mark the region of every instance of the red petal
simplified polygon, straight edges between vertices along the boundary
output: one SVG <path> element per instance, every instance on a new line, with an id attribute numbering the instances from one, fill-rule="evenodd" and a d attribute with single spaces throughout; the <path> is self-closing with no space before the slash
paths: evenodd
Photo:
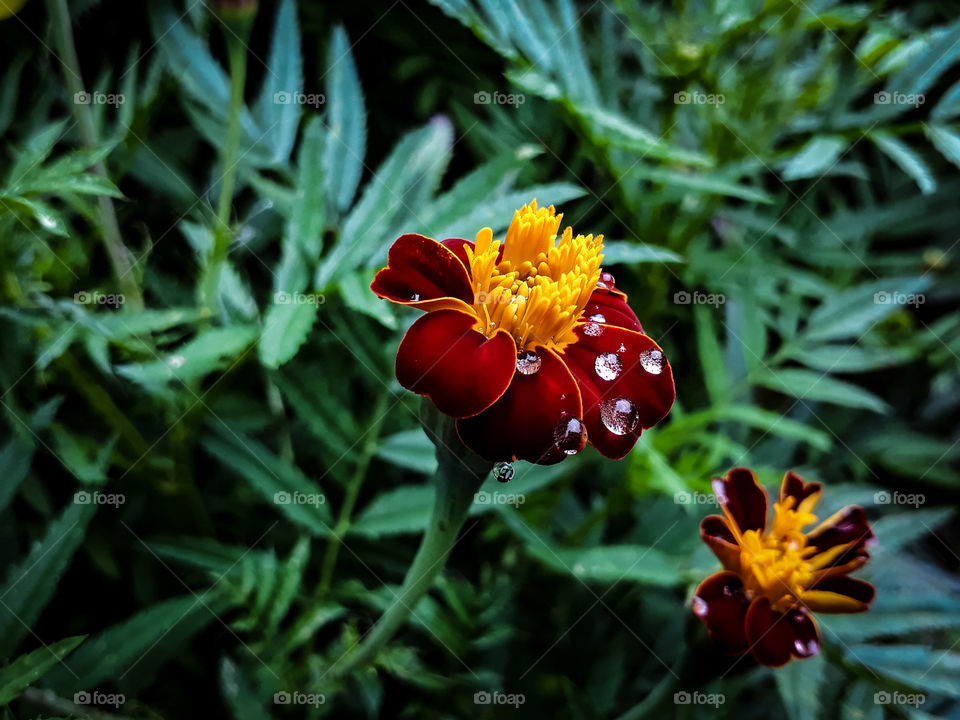
<path id="1" fill-rule="evenodd" d="M 642 333 L 643 329 L 636 315 L 627 302 L 627 295 L 621 291 L 597 289 L 593 292 L 589 301 L 585 308 L 583 315 L 585 319 L 621 327 Z M 603 319 L 596 317 L 601 315 Z"/>
<path id="2" fill-rule="evenodd" d="M 693 601 L 694 612 L 704 621 L 711 640 L 729 654 L 740 654 L 746 651 L 748 645 L 745 633 L 745 617 L 750 603 L 743 592 L 743 583 L 737 575 L 731 572 L 723 571 L 706 578 L 697 588 Z"/>
<path id="3" fill-rule="evenodd" d="M 453 310 L 437 310 L 421 317 L 409 328 L 398 349 L 396 360 L 397 379 L 405 388 L 429 397 L 440 411 L 457 418 L 474 415 L 488 408 L 502 396 L 510 382 L 516 365 L 515 343 L 509 333 L 500 329 L 489 339 L 475 329 L 476 317 Z"/>
<path id="4" fill-rule="evenodd" d="M 451 250 L 460 260 L 469 274 L 470 270 L 469 260 L 465 250 L 466 247 L 473 249 L 474 243 L 465 239 L 455 238 L 447 238 L 440 243 Z"/>
<path id="5" fill-rule="evenodd" d="M 795 656 L 801 658 L 811 657 L 819 652 L 820 646 L 820 638 L 818 628 L 811 614 L 802 606 L 788 611 L 786 621 L 790 623 L 794 638 L 791 652 Z"/>
<path id="6" fill-rule="evenodd" d="M 740 548 L 724 517 L 717 515 L 711 515 L 704 518 L 700 524 L 700 532 L 701 538 L 710 548 L 726 569 L 737 573 L 740 568 Z"/>
<path id="7" fill-rule="evenodd" d="M 795 634 L 792 624 L 784 614 L 773 610 L 769 599 L 765 597 L 754 599 L 746 614 L 746 633 L 751 652 L 759 663 L 773 667 L 781 666 L 790 660 L 794 646 Z"/>
<path id="8" fill-rule="evenodd" d="M 865 511 L 860 506 L 847 506 L 825 520 L 807 535 L 807 542 L 822 551 L 837 545 L 857 541 L 854 548 L 858 549 L 872 542 L 875 538 L 867 520 Z"/>
<path id="9" fill-rule="evenodd" d="M 783 501 L 787 497 L 791 497 L 795 498 L 794 510 L 796 509 L 803 500 L 812 495 L 820 493 L 822 488 L 820 484 L 815 482 L 807 483 L 798 475 L 792 471 L 788 471 L 783 478 L 779 494 L 779 501 Z"/>
<path id="10" fill-rule="evenodd" d="M 453 309 L 469 312 L 473 302 L 473 290 L 465 266 L 454 251 L 440 243 L 419 234 L 407 234 L 399 237 L 389 249 L 388 266 L 379 271 L 371 284 L 371 290 L 379 296 L 393 302 L 426 310 Z"/>
<path id="11" fill-rule="evenodd" d="M 767 510 L 767 496 L 765 491 L 758 483 L 752 471 L 747 468 L 739 467 L 730 470 L 724 478 L 714 478 L 712 482 L 713 489 L 720 503 L 732 517 L 737 524 L 739 531 L 756 530 L 762 531 L 765 527 Z"/>
<path id="12" fill-rule="evenodd" d="M 550 349 L 539 348 L 537 352 L 541 362 L 539 370 L 532 374 L 525 374 L 516 369 L 508 389 L 492 407 L 477 416 L 458 421 L 457 426 L 462 441 L 476 453 L 491 461 L 508 461 L 520 459 L 539 464 L 550 464 L 561 460 L 567 455 L 556 446 L 556 434 L 559 423 L 582 417 L 581 398 L 573 375 L 558 355 Z"/>
<path id="13" fill-rule="evenodd" d="M 646 335 L 620 327 L 587 322 L 576 327 L 578 341 L 566 347 L 563 352 L 564 359 L 576 377 L 583 400 L 585 422 L 590 442 L 605 456 L 615 459 L 622 458 L 632 449 L 643 430 L 653 426 L 667 415 L 675 399 L 675 390 L 671 368 L 659 346 Z"/>

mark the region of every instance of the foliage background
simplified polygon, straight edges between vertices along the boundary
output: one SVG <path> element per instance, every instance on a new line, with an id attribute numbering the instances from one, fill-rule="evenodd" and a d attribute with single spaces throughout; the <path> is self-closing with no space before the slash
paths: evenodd
<path id="1" fill-rule="evenodd" d="M 3 437 L 0 447 L 0 655 L 0 699 L 13 717 L 296 717 L 620 716 L 666 679 L 685 645 L 701 648 L 703 630 L 690 619 L 689 594 L 717 564 L 697 537 L 710 477 L 747 464 L 772 488 L 787 467 L 827 484 L 826 505 L 864 504 L 881 539 L 863 576 L 879 588 L 869 615 L 824 618 L 822 655 L 773 671 L 699 651 L 700 678 L 677 689 L 724 694 L 721 707 L 666 704 L 669 715 L 744 717 L 960 717 L 960 540 L 956 528 L 960 328 L 959 312 L 960 27 L 952 3 L 707 0 L 677 3 L 468 0 L 331 5 L 263 1 L 251 34 L 227 256 L 218 257 L 216 215 L 229 95 L 225 30 L 203 2 L 68 2 L 85 90 L 125 96 L 122 105 L 76 105 L 49 4 L 35 0 L 1 24 L 0 318 Z M 392 377 L 395 347 L 414 315 L 375 301 L 366 286 L 399 232 L 471 237 L 484 224 L 502 232 L 514 209 L 531 198 L 558 205 L 577 230 L 606 234 L 609 269 L 674 367 L 679 399 L 669 420 L 646 434 L 624 462 L 607 462 L 591 450 L 550 469 L 519 465 L 512 484 L 484 489 L 524 494 L 522 506 L 478 504 L 440 582 L 373 667 L 334 686 L 324 675 L 392 600 L 430 511 L 433 447 L 417 422 L 418 403 Z M 112 197 L 132 272 L 113 272 L 105 245 L 101 196 Z M 524 694 L 523 708 L 474 705 L 478 690 Z M 275 705 L 274 692 L 324 693 L 317 709 Z M 124 693 L 119 709 L 75 704 L 75 692 Z M 920 707 L 877 704 L 875 692 L 923 693 Z M 277 504 L 275 492 L 322 493 L 323 505 Z M 277 92 L 324 95 L 315 106 L 273 102 Z M 78 491 L 123 496 L 117 506 L 78 502 Z M 493 92 L 523 95 L 522 105 L 477 102 Z M 277 303 L 276 293 L 312 293 L 314 304 Z M 715 304 L 685 303 L 678 293 L 713 295 Z M 83 300 L 124 294 L 119 308 Z"/>

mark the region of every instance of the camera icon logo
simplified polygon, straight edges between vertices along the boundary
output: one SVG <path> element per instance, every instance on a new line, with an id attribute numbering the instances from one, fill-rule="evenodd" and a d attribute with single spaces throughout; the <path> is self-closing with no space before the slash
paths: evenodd
<path id="1" fill-rule="evenodd" d="M 690 94 L 685 91 L 681 91 L 674 94 L 674 104 L 689 104 L 691 99 Z"/>
<path id="2" fill-rule="evenodd" d="M 874 704 L 890 704 L 891 700 L 891 696 L 889 692 L 885 691 L 879 691 L 874 694 Z"/>
<path id="3" fill-rule="evenodd" d="M 289 505 L 291 502 L 291 494 L 286 491 L 279 491 L 274 494 L 274 503 L 282 505 Z"/>
<path id="4" fill-rule="evenodd" d="M 882 91 L 874 94 L 874 104 L 886 105 L 891 103 L 891 94 L 886 91 Z"/>
<path id="5" fill-rule="evenodd" d="M 687 705 L 691 703 L 692 698 L 690 693 L 686 691 L 679 691 L 674 694 L 674 703 L 680 705 Z"/>
<path id="6" fill-rule="evenodd" d="M 78 105 L 90 105 L 92 101 L 92 97 L 91 94 L 85 91 L 77 91 L 74 95 L 74 103 Z"/>
<path id="7" fill-rule="evenodd" d="M 673 295 L 673 300 L 675 304 L 684 305 L 690 305 L 692 297 L 690 293 L 686 291 L 678 291 Z"/>
<path id="8" fill-rule="evenodd" d="M 291 293 L 283 291 L 279 291 L 274 293 L 274 304 L 290 304 L 292 298 Z"/>
<path id="9" fill-rule="evenodd" d="M 675 504 L 686 505 L 691 503 L 691 493 L 682 491 L 675 493 L 674 500 Z"/>
<path id="10" fill-rule="evenodd" d="M 874 494 L 874 504 L 890 504 L 892 501 L 892 497 L 890 492 L 886 491 L 879 491 Z"/>
<path id="11" fill-rule="evenodd" d="M 874 294 L 874 300 L 875 304 L 885 305 L 891 303 L 891 294 L 885 291 L 881 291 Z"/>
<path id="12" fill-rule="evenodd" d="M 290 704 L 291 700 L 291 694 L 286 691 L 281 691 L 274 694 L 273 699 L 274 704 L 284 705 Z"/>
<path id="13" fill-rule="evenodd" d="M 85 291 L 82 291 L 75 293 L 74 298 L 75 303 L 80 304 L 88 304 L 92 301 L 89 293 Z"/>
<path id="14" fill-rule="evenodd" d="M 92 701 L 90 693 L 85 691 L 81 691 L 75 693 L 73 697 L 73 703 L 77 705 L 89 705 Z"/>
<path id="15" fill-rule="evenodd" d="M 479 691 L 474 694 L 474 704 L 483 705 L 487 705 L 491 703 L 491 694 L 486 691 Z"/>
<path id="16" fill-rule="evenodd" d="M 278 104 L 285 105 L 290 104 L 291 100 L 290 93 L 283 91 L 279 91 L 274 93 L 273 100 L 274 104 Z"/>
<path id="17" fill-rule="evenodd" d="M 87 505 L 91 503 L 92 498 L 91 494 L 87 491 L 77 491 L 74 496 L 74 503 L 81 505 Z"/>
<path id="18" fill-rule="evenodd" d="M 491 493 L 484 491 L 480 491 L 475 494 L 474 500 L 478 504 L 490 504 L 491 500 Z"/>
<path id="19" fill-rule="evenodd" d="M 474 94 L 474 104 L 479 104 L 486 105 L 491 103 L 491 93 L 486 91 L 480 91 Z"/>

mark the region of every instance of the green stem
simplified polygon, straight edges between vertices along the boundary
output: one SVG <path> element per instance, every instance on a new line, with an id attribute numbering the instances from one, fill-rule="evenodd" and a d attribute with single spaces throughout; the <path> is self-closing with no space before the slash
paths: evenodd
<path id="1" fill-rule="evenodd" d="M 448 449 L 462 447 L 453 430 L 453 422 L 444 416 L 438 434 L 441 441 L 437 445 L 438 468 L 434 506 L 427 528 L 415 557 L 407 572 L 400 592 L 366 637 L 347 654 L 343 662 L 332 669 L 331 675 L 336 679 L 344 677 L 370 663 L 409 617 L 419 601 L 433 585 L 435 579 L 442 569 L 466 520 L 475 494 L 493 466 L 466 452 L 455 454 Z"/>
<path id="2" fill-rule="evenodd" d="M 322 565 L 321 576 L 317 591 L 318 599 L 323 598 L 329 591 L 342 539 L 349 529 L 353 511 L 370 463 L 377 447 L 380 428 L 386 408 L 387 395 L 381 395 L 374 409 L 373 416 L 373 423 L 366 437 L 357 466 L 347 486 L 343 503 L 337 521 L 327 545 Z"/>
<path id="3" fill-rule="evenodd" d="M 240 113 L 243 106 L 247 59 L 246 47 L 240 39 L 231 33 L 226 37 L 231 81 L 226 136 L 221 156 L 222 172 L 213 247 L 207 265 L 202 292 L 206 306 L 212 309 L 216 295 L 221 267 L 226 258 L 231 238 L 230 216 L 236 177 L 236 156 L 238 151 L 240 134 Z"/>
<path id="4" fill-rule="evenodd" d="M 128 251 L 123 242 L 114 206 L 111 197 L 100 195 L 98 201 L 103 240 L 120 290 L 125 297 L 125 305 L 134 312 L 143 309 L 142 294 L 135 276 Z M 59 58 L 64 68 L 64 76 L 71 98 L 85 91 L 82 76 L 73 36 L 70 16 L 66 0 L 48 0 L 48 10 L 53 21 Z M 89 148 L 95 148 L 99 143 L 91 105 L 73 102 L 73 112 L 76 118 L 83 143 Z M 107 178 L 106 165 L 98 161 L 93 167 L 93 172 L 102 177 Z"/>

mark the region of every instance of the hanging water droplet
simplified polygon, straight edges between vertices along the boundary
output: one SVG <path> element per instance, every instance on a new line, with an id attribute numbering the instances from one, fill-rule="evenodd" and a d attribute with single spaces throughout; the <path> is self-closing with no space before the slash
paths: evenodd
<path id="1" fill-rule="evenodd" d="M 620 353 L 626 352 L 626 348 L 625 344 L 621 343 L 618 348 L 617 352 Z"/>
<path id="2" fill-rule="evenodd" d="M 608 322 L 603 314 L 597 313 L 598 314 L 590 315 L 588 319 L 595 322 L 602 323 Z"/>
<path id="3" fill-rule="evenodd" d="M 640 353 L 639 360 L 643 369 L 649 373 L 657 375 L 661 373 L 665 363 L 665 359 L 663 354 L 660 350 L 650 349 Z"/>
<path id="4" fill-rule="evenodd" d="M 518 354 L 516 367 L 518 372 L 525 375 L 532 375 L 538 372 L 542 365 L 542 360 L 536 352 L 532 351 L 524 351 Z"/>
<path id="5" fill-rule="evenodd" d="M 602 334 L 603 330 L 601 325 L 596 322 L 589 322 L 584 325 L 583 330 L 584 334 L 591 337 L 598 337 Z"/>
<path id="6" fill-rule="evenodd" d="M 623 436 L 634 430 L 638 424 L 639 416 L 637 409 L 633 402 L 626 398 L 616 398 L 603 401 L 600 407 L 601 419 L 605 427 L 613 434 Z"/>
<path id="7" fill-rule="evenodd" d="M 502 461 L 495 464 L 493 470 L 493 477 L 499 482 L 504 483 L 508 482 L 513 478 L 515 471 L 512 463 L 509 462 Z"/>
<path id="8" fill-rule="evenodd" d="M 595 361 L 595 370 L 598 376 L 605 380 L 610 381 L 615 380 L 622 373 L 622 363 L 618 355 L 611 353 L 603 353 L 598 355 Z"/>
<path id="9" fill-rule="evenodd" d="M 598 288 L 604 290 L 611 290 L 615 288 L 615 277 L 609 272 L 604 271 L 600 275 L 597 285 Z"/>
<path id="10" fill-rule="evenodd" d="M 419 301 L 421 297 L 419 293 L 412 293 L 410 296 L 410 301 L 413 302 Z"/>
<path id="11" fill-rule="evenodd" d="M 700 596 L 694 596 L 692 604 L 693 613 L 700 617 L 705 617 L 708 612 L 708 605 Z"/>
<path id="12" fill-rule="evenodd" d="M 554 440 L 556 447 L 568 455 L 578 454 L 586 445 L 587 439 L 587 430 L 580 419 L 569 415 L 564 415 L 557 424 L 554 430 Z"/>

